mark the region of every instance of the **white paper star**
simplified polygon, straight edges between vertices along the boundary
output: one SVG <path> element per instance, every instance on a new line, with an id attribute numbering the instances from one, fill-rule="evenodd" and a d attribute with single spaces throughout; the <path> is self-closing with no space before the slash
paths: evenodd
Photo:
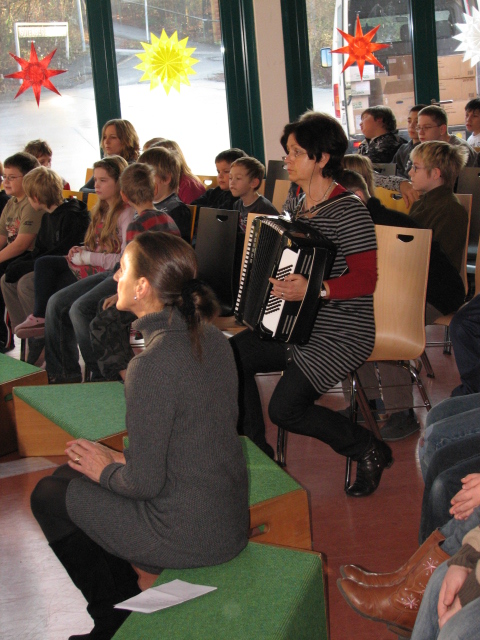
<path id="1" fill-rule="evenodd" d="M 472 9 L 473 15 L 471 16 L 464 13 L 465 24 L 455 24 L 462 33 L 452 36 L 461 42 L 455 51 L 464 51 L 464 61 L 470 60 L 471 65 L 472 67 L 480 61 L 480 13 L 474 6 Z"/>

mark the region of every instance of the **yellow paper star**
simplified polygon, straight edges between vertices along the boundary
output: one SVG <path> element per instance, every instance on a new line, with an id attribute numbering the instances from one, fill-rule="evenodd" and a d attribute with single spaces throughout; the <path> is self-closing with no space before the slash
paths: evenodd
<path id="1" fill-rule="evenodd" d="M 180 93 L 180 83 L 191 85 L 187 76 L 196 73 L 191 67 L 199 61 L 191 56 L 196 48 L 186 48 L 188 37 L 178 42 L 177 31 L 169 38 L 163 29 L 160 38 L 151 33 L 151 44 L 141 42 L 146 53 L 136 54 L 143 62 L 134 68 L 144 71 L 144 74 L 139 81 L 149 81 L 151 90 L 162 84 L 168 96 L 172 86 Z"/>

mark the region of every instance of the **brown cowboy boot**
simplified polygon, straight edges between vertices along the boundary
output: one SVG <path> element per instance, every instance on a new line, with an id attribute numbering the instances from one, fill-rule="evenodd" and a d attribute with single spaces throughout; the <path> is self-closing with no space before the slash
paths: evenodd
<path id="1" fill-rule="evenodd" d="M 385 573 L 377 573 L 366 571 L 355 565 L 345 565 L 340 567 L 340 571 L 343 577 L 368 586 L 388 586 L 397 584 L 403 580 L 413 567 L 417 565 L 426 553 L 429 553 L 432 548 L 438 545 L 446 539 L 438 530 L 435 530 L 417 550 L 406 563 L 397 570 L 393 572 Z"/>
<path id="2" fill-rule="evenodd" d="M 412 631 L 427 583 L 437 566 L 451 557 L 437 545 L 428 551 L 418 563 L 405 577 L 401 583 L 387 586 L 368 586 L 349 579 L 338 579 L 337 584 L 342 594 L 350 606 L 361 615 L 372 620 L 385 623 L 390 627 L 406 631 Z"/>

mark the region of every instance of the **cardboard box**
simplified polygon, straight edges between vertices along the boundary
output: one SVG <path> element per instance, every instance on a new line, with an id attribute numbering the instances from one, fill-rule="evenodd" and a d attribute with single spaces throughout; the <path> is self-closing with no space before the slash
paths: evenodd
<path id="1" fill-rule="evenodd" d="M 465 121 L 465 100 L 460 100 L 449 103 L 442 103 L 441 107 L 446 111 L 448 119 L 448 125 L 464 125 Z"/>
<path id="2" fill-rule="evenodd" d="M 464 99 L 465 103 L 476 96 L 476 77 L 467 77 L 465 78 L 461 78 L 443 79 L 439 81 L 440 96 L 440 100 L 448 100 L 452 99 L 455 101 Z"/>
<path id="3" fill-rule="evenodd" d="M 406 128 L 408 115 L 411 107 L 415 105 L 415 100 L 412 81 L 408 80 L 393 80 L 385 84 L 383 99 L 383 104 L 391 108 L 395 115 L 398 128 Z"/>
<path id="4" fill-rule="evenodd" d="M 359 69 L 357 65 L 353 66 L 349 66 L 344 72 L 345 80 L 347 84 L 354 82 L 360 82 L 368 80 L 373 80 L 375 77 L 375 65 L 371 64 L 365 64 L 363 72 L 363 78 L 360 77 Z"/>
<path id="5" fill-rule="evenodd" d="M 363 110 L 364 109 L 360 110 L 354 110 L 353 112 L 353 116 L 355 127 L 355 133 L 357 133 L 361 134 L 362 132 L 360 127 L 361 117 Z"/>
<path id="6" fill-rule="evenodd" d="M 413 76 L 413 64 L 411 55 L 406 55 L 402 56 L 388 57 L 388 72 L 390 76 L 398 76 L 401 80 L 406 75 Z"/>
<path id="7" fill-rule="evenodd" d="M 458 78 L 476 77 L 476 67 L 470 65 L 470 60 L 465 62 L 463 60 L 463 54 L 459 54 L 455 55 L 438 57 L 438 66 L 439 80 Z"/>
<path id="8" fill-rule="evenodd" d="M 351 82 L 351 96 L 370 96 L 370 82 L 369 80 L 361 82 Z"/>
<path id="9" fill-rule="evenodd" d="M 361 113 L 366 109 L 369 107 L 369 97 L 367 96 L 354 96 L 352 95 L 351 101 L 351 105 L 354 111 L 354 112 L 358 111 Z"/>

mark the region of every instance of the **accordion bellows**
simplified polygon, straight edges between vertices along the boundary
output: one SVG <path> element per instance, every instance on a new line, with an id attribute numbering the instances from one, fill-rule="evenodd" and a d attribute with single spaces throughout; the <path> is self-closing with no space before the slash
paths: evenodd
<path id="1" fill-rule="evenodd" d="M 320 304 L 319 294 L 323 280 L 328 278 L 336 253 L 334 244 L 310 226 L 298 221 L 292 222 L 280 217 L 270 216 L 259 216 L 253 221 L 248 243 L 235 310 L 236 319 L 259 333 L 261 337 L 288 343 L 303 344 L 307 342 L 310 336 Z M 268 278 L 284 279 L 291 273 L 303 275 L 307 280 L 307 289 L 303 300 L 296 302 L 283 301 L 271 295 L 272 286 Z"/>

